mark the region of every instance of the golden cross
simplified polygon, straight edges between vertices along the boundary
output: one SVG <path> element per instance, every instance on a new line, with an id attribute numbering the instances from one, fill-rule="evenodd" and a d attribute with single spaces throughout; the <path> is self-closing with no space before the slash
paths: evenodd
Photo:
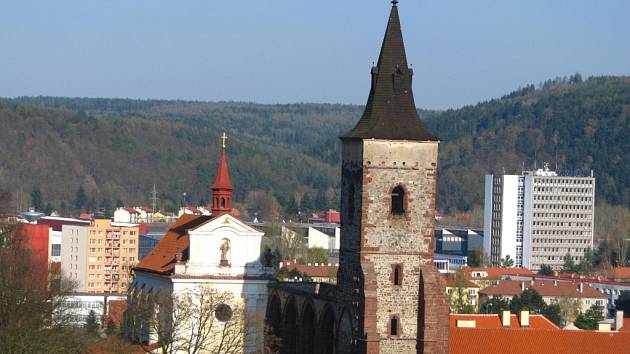
<path id="1" fill-rule="evenodd" d="M 226 144 L 227 136 L 225 132 L 224 131 L 221 137 L 222 143 L 222 148 L 224 149 L 226 148 Z"/>

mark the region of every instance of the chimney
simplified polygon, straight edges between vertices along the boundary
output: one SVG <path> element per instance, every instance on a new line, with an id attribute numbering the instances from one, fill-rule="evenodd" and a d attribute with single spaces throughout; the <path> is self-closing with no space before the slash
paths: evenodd
<path id="1" fill-rule="evenodd" d="M 521 291 L 524 291 L 525 289 L 525 282 L 521 282 Z"/>
<path id="2" fill-rule="evenodd" d="M 558 283 L 557 280 L 554 280 L 554 286 L 557 286 Z"/>
<path id="3" fill-rule="evenodd" d="M 597 331 L 602 332 L 610 332 L 611 330 L 611 324 L 609 323 L 602 322 L 598 323 Z"/>
<path id="4" fill-rule="evenodd" d="M 520 326 L 523 327 L 529 327 L 529 311 L 525 310 L 521 310 L 520 313 Z"/>
<path id="5" fill-rule="evenodd" d="M 618 331 L 623 327 L 624 319 L 624 312 L 622 311 L 616 311 L 615 316 L 615 330 Z"/>
<path id="6" fill-rule="evenodd" d="M 579 292 L 582 293 L 583 293 L 583 288 L 584 290 L 583 284 L 581 281 L 579 284 Z"/>
<path id="7" fill-rule="evenodd" d="M 459 328 L 476 328 L 476 321 L 474 320 L 466 320 L 458 319 L 456 322 L 456 327 Z"/>
<path id="8" fill-rule="evenodd" d="M 510 327 L 510 319 L 511 315 L 509 310 L 504 310 L 502 313 L 502 323 L 503 327 Z"/>

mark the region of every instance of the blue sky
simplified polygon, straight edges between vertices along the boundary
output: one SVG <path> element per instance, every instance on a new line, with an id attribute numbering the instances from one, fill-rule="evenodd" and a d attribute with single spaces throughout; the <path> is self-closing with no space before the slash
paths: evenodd
<path id="1" fill-rule="evenodd" d="M 369 72 L 372 62 L 377 60 L 390 6 L 386 0 L 299 0 L 165 1 L 153 0 L 63 1 L 33 1 L 21 0 L 0 5 L 0 96 L 42 95 L 92 97 L 112 97 L 250 101 L 266 103 L 321 102 L 364 104 L 369 90 Z M 418 107 L 439 109 L 454 108 L 500 96 L 523 85 L 578 72 L 584 75 L 630 75 L 630 1 L 543 0 L 509 1 L 400 0 L 400 12 L 409 61 L 415 70 L 414 89 Z"/>

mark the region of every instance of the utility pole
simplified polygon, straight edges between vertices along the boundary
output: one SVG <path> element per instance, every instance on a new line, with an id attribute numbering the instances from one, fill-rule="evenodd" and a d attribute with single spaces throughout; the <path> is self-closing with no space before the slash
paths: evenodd
<path id="1" fill-rule="evenodd" d="M 156 186 L 157 185 L 153 184 L 153 189 L 150 195 L 150 198 L 152 206 L 152 211 L 150 221 L 153 222 L 153 217 L 156 211 L 157 203 L 157 195 Z"/>

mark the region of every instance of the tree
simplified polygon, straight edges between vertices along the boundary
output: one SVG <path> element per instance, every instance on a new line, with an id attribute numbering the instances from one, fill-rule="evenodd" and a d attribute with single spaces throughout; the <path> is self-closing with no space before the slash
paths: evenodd
<path id="1" fill-rule="evenodd" d="M 31 200 L 31 207 L 35 209 L 37 211 L 43 211 L 44 208 L 43 197 L 42 193 L 40 189 L 36 187 L 34 187 L 31 192 L 30 194 Z"/>
<path id="2" fill-rule="evenodd" d="M 479 247 L 474 249 L 469 253 L 467 261 L 468 261 L 468 266 L 473 267 L 483 267 L 490 266 L 491 262 L 490 261 L 490 257 L 484 252 L 482 248 Z"/>
<path id="3" fill-rule="evenodd" d="M 564 258 L 564 263 L 562 268 L 562 272 L 565 273 L 576 273 L 576 266 L 574 261 L 573 258 L 569 252 L 568 251 Z"/>
<path id="4" fill-rule="evenodd" d="M 306 245 L 305 245 L 303 232 L 300 228 L 295 230 L 282 224 L 275 222 L 271 222 L 264 227 L 265 231 L 265 237 L 268 237 L 270 241 L 270 247 L 278 252 L 283 259 L 297 259 L 303 255 Z"/>
<path id="5" fill-rule="evenodd" d="M 545 306 L 542 312 L 543 315 L 552 322 L 558 326 L 562 327 L 563 321 L 561 314 L 561 309 L 559 305 L 557 304 L 550 304 L 552 305 Z"/>
<path id="6" fill-rule="evenodd" d="M 515 295 L 512 300 L 510 304 L 510 309 L 512 313 L 520 313 L 521 310 L 527 310 L 534 314 L 543 314 L 546 308 L 546 304 L 543 299 L 540 295 L 536 290 L 532 288 L 528 288 L 523 291 L 520 295 Z"/>
<path id="7" fill-rule="evenodd" d="M 581 329 L 585 329 L 592 330 L 597 329 L 598 323 L 604 319 L 603 312 L 603 306 L 598 305 L 594 305 L 584 312 L 578 315 L 575 322 L 575 326 Z"/>
<path id="8" fill-rule="evenodd" d="M 314 204 L 311 197 L 309 193 L 304 193 L 301 200 L 300 206 L 300 210 L 307 213 L 313 211 L 315 208 Z"/>
<path id="9" fill-rule="evenodd" d="M 53 209 L 51 203 L 46 203 L 46 205 L 43 210 L 43 213 L 46 215 L 50 215 L 52 213 Z"/>
<path id="10" fill-rule="evenodd" d="M 542 264 L 538 272 L 539 275 L 544 275 L 551 276 L 555 275 L 555 273 L 552 268 L 552 267 L 546 264 Z"/>
<path id="11" fill-rule="evenodd" d="M 75 197 L 74 202 L 74 206 L 77 211 L 82 211 L 84 207 L 87 203 L 88 201 L 88 197 L 83 187 L 84 186 L 80 186 L 77 191 Z"/>
<path id="12" fill-rule="evenodd" d="M 84 325 L 84 327 L 87 333 L 93 335 L 98 335 L 99 325 L 99 321 L 97 318 L 95 311 L 91 310 L 90 311 Z"/>
<path id="13" fill-rule="evenodd" d="M 510 255 L 506 255 L 506 257 L 500 260 L 500 264 L 502 268 L 509 268 L 514 266 L 514 261 L 511 257 Z"/>
<path id="14" fill-rule="evenodd" d="M 244 306 L 241 299 L 208 286 L 198 286 L 179 295 L 168 292 L 159 292 L 156 296 L 143 293 L 136 294 L 129 304 L 126 316 L 132 328 L 127 328 L 128 333 L 146 326 L 157 335 L 157 343 L 160 347 L 162 353 L 169 354 L 180 352 L 185 352 L 195 354 L 204 352 L 235 354 L 243 352 L 248 320 L 245 313 Z"/>
<path id="15" fill-rule="evenodd" d="M 630 317 L 630 291 L 622 291 L 621 293 L 615 301 L 616 310 L 625 312 L 624 313 L 624 317 Z"/>
<path id="16" fill-rule="evenodd" d="M 306 248 L 306 263 L 312 263 L 327 264 L 328 262 L 328 255 L 326 250 L 321 247 L 314 247 L 310 248 Z"/>
<path id="17" fill-rule="evenodd" d="M 578 300 L 574 298 L 564 297 L 558 298 L 558 305 L 560 309 L 560 315 L 562 322 L 562 327 L 563 327 L 571 323 L 574 323 L 577 317 L 580 313 L 580 305 Z"/>
<path id="18" fill-rule="evenodd" d="M 264 245 L 261 257 L 261 263 L 266 267 L 270 267 L 277 268 L 282 260 L 282 257 L 279 252 L 275 249 L 272 250 L 268 245 Z"/>
<path id="19" fill-rule="evenodd" d="M 22 235 L 17 227 L 4 223 L 0 218 L 0 269 L 4 269 L 0 274 L 0 347 L 2 352 L 11 353 L 70 353 L 77 352 L 83 341 L 83 337 L 77 334 L 74 325 L 76 318 L 70 310 L 66 302 L 69 295 L 75 288 L 75 284 L 65 278 L 61 278 L 56 286 L 48 286 L 48 266 L 42 266 L 42 259 L 32 254 L 29 247 L 24 247 Z M 0 213 L 7 211 L 9 202 L 8 194 L 0 189 Z"/>
<path id="20" fill-rule="evenodd" d="M 285 208 L 286 213 L 290 216 L 294 216 L 298 214 L 299 209 L 294 195 L 291 195 L 289 198 L 288 203 Z"/>
<path id="21" fill-rule="evenodd" d="M 466 277 L 466 274 L 464 270 L 460 268 L 453 276 L 453 284 L 449 299 L 451 311 L 454 313 L 467 314 L 474 313 L 476 309 L 471 303 L 470 298 L 467 291 L 469 287 L 469 282 Z"/>
<path id="22" fill-rule="evenodd" d="M 510 300 L 505 298 L 501 296 L 495 296 L 491 298 L 486 299 L 480 303 L 480 313 L 489 314 L 498 314 L 502 313 L 502 311 L 506 310 L 510 310 Z"/>
<path id="23" fill-rule="evenodd" d="M 117 327 L 113 320 L 113 319 L 110 318 L 107 323 L 106 326 L 106 334 L 108 337 L 113 336 L 117 333 Z"/>
<path id="24" fill-rule="evenodd" d="M 575 270 L 580 274 L 584 275 L 591 274 L 595 271 L 595 258 L 593 252 L 589 247 L 584 253 L 584 257 L 577 265 Z"/>

